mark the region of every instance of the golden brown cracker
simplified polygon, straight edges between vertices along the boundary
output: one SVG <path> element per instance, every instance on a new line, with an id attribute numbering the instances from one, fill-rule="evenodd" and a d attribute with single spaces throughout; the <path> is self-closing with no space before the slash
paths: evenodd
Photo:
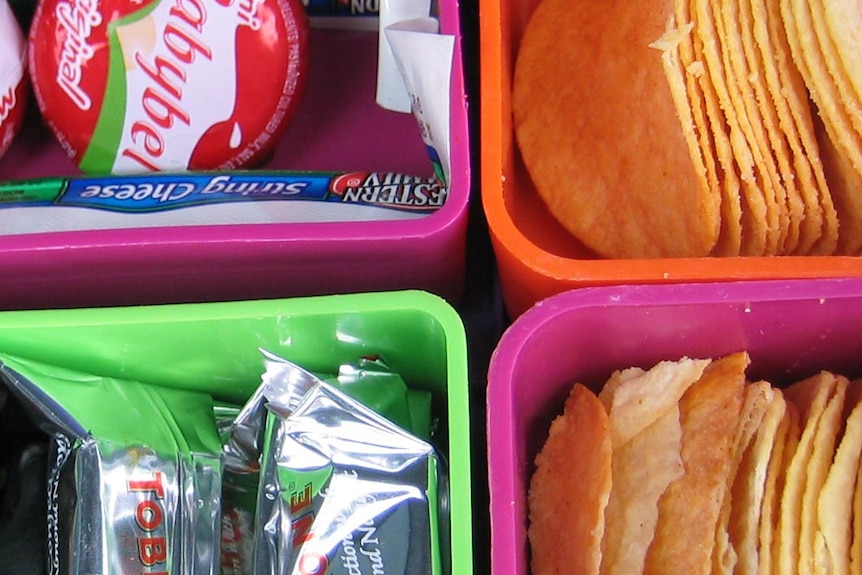
<path id="1" fill-rule="evenodd" d="M 737 431 L 734 450 L 732 479 L 726 494 L 717 536 L 713 573 L 747 573 L 756 572 L 757 560 L 757 529 L 769 456 L 772 450 L 775 429 L 783 414 L 783 399 L 768 381 L 757 381 L 746 386 L 739 426 Z"/>
<path id="2" fill-rule="evenodd" d="M 820 566 L 816 560 L 815 552 L 817 535 L 818 500 L 834 455 L 836 440 L 843 421 L 842 417 L 848 380 L 841 376 L 834 376 L 836 381 L 834 391 L 824 409 L 816 430 L 813 442 L 811 456 L 805 470 L 805 485 L 802 500 L 800 528 L 799 569 L 805 573 L 820 573 Z"/>
<path id="3" fill-rule="evenodd" d="M 779 175 L 753 84 L 757 84 L 759 80 L 749 69 L 744 49 L 739 19 L 739 6 L 737 0 L 725 0 L 713 3 L 713 16 L 726 74 L 727 88 L 736 115 L 752 153 L 766 203 L 769 229 L 767 255 L 779 255 L 785 252 L 790 241 L 790 216 L 786 190 Z"/>
<path id="4" fill-rule="evenodd" d="M 751 90 L 765 135 L 775 161 L 778 181 L 783 191 L 787 209 L 787 235 L 780 251 L 785 254 L 797 251 L 807 252 L 816 236 L 804 237 L 802 224 L 806 214 L 806 208 L 792 162 L 794 152 L 780 121 L 778 107 L 769 92 L 767 74 L 767 64 L 759 50 L 755 38 L 755 22 L 751 4 L 753 0 L 731 0 L 728 13 L 737 15 L 748 83 Z M 819 218 L 813 227 L 819 233 Z M 768 67 L 775 67 L 770 59 Z"/>
<path id="5" fill-rule="evenodd" d="M 531 547 L 531 572 L 535 575 L 553 575 L 572 574 L 595 575 L 599 573 L 605 509 L 611 488 L 611 443 L 607 413 L 593 392 L 576 383 L 566 401 L 564 413 L 552 422 L 548 437 L 536 459 L 536 468 L 531 480 L 528 494 L 529 514 L 528 536 Z"/>
<path id="6" fill-rule="evenodd" d="M 818 117 L 814 119 L 815 130 L 820 146 L 822 162 L 840 224 L 836 253 L 842 255 L 859 255 L 862 251 L 862 174 L 852 167 L 850 158 L 834 142 L 828 135 L 825 127 Z"/>
<path id="7" fill-rule="evenodd" d="M 780 575 L 793 574 L 797 573 L 803 556 L 802 549 L 803 512 L 808 466 L 814 453 L 816 433 L 821 417 L 836 389 L 837 380 L 831 373 L 822 372 L 793 384 L 785 390 L 785 398 L 796 407 L 800 415 L 800 437 L 795 449 L 790 458 L 784 474 L 784 483 L 781 495 L 777 534 L 777 561 L 774 566 Z"/>
<path id="8" fill-rule="evenodd" d="M 828 473 L 817 498 L 817 518 L 815 530 L 813 563 L 816 567 L 815 571 L 835 575 L 851 575 L 850 565 L 854 491 L 862 452 L 862 405 L 859 401 L 862 390 L 862 380 L 854 380 L 848 388 L 845 407 L 842 417 L 845 423 L 835 454 L 828 469 Z"/>
<path id="9" fill-rule="evenodd" d="M 773 65 L 764 67 L 765 76 L 770 93 L 778 111 L 780 124 L 794 152 L 794 166 L 806 209 L 801 231 L 802 239 L 796 253 L 829 254 L 836 248 L 838 234 L 838 221 L 824 173 L 812 120 L 807 89 L 803 78 L 793 61 L 785 27 L 782 19 L 779 0 L 767 0 L 760 2 L 750 1 L 754 26 L 754 36 L 763 59 Z"/>
<path id="10" fill-rule="evenodd" d="M 644 567 L 644 574 L 668 573 L 709 574 L 711 565 L 710 560 L 715 540 L 715 531 L 730 470 L 730 456 L 740 415 L 748 356 L 744 353 L 737 353 L 712 361 L 699 380 L 688 389 L 679 402 L 682 441 L 681 454 L 685 474 L 668 485 L 658 502 L 659 514 L 654 536 L 647 551 Z"/>
<path id="11" fill-rule="evenodd" d="M 758 532 L 758 573 L 779 573 L 779 539 L 777 535 L 781 509 L 780 504 L 786 481 L 786 472 L 791 458 L 797 447 L 801 431 L 799 413 L 795 405 L 785 400 L 785 415 L 776 434 L 775 444 L 767 472 L 766 482 Z"/>
<path id="12" fill-rule="evenodd" d="M 857 102 L 862 101 L 862 46 L 862 38 L 859 34 L 859 30 L 862 29 L 862 10 L 857 0 L 831 0 L 822 3 L 825 23 L 829 36 L 833 39 L 836 53 L 847 76 Z"/>
<path id="13" fill-rule="evenodd" d="M 816 105 L 830 139 L 847 158 L 853 168 L 858 171 L 862 171 L 862 137 L 854 128 L 854 120 L 845 108 L 838 92 L 838 87 L 829 74 L 829 69 L 816 34 L 808 0 L 780 0 L 781 13 L 793 61 L 804 79 L 810 96 Z"/>
<path id="14" fill-rule="evenodd" d="M 676 406 L 679 399 L 692 384 L 699 379 L 711 360 L 684 357 L 676 361 L 666 360 L 656 364 L 645 371 L 638 368 L 632 368 L 614 373 L 599 394 L 599 398 L 609 413 L 612 442 L 615 449 L 625 444 L 649 426 L 669 409 Z"/>
<path id="15" fill-rule="evenodd" d="M 638 573 L 642 570 L 647 549 L 652 539 L 658 517 L 657 501 L 670 483 L 681 475 L 683 470 L 680 453 L 682 434 L 678 407 L 674 405 L 648 427 L 622 446 L 614 448 L 612 457 L 613 485 L 605 514 L 605 533 L 602 543 L 601 575 L 619 575 Z"/>

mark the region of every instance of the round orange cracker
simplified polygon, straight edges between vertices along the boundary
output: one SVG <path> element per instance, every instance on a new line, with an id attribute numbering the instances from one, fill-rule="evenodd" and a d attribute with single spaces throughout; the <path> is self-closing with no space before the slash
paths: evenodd
<path id="1" fill-rule="evenodd" d="M 544 0 L 533 14 L 525 30 L 515 63 L 512 104 L 515 135 L 528 173 L 549 210 L 573 235 L 602 256 L 622 258 L 707 256 L 716 242 L 719 230 L 719 193 L 709 189 L 705 171 L 695 168 L 701 159 L 694 127 L 679 115 L 673 95 L 680 96 L 679 88 L 668 85 L 660 51 L 650 45 L 665 35 L 668 18 L 673 14 L 673 0 L 649 4 L 612 0 L 600 3 L 577 0 Z"/>

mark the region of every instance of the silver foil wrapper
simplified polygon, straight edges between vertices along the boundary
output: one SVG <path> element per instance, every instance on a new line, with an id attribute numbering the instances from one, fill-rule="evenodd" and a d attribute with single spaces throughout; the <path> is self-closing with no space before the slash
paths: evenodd
<path id="1" fill-rule="evenodd" d="M 330 385 L 318 381 L 295 406 L 292 397 L 286 406 L 271 398 L 262 461 L 261 480 L 256 517 L 254 570 L 255 575 L 327 575 L 431 574 L 439 572 L 439 554 L 437 486 L 438 462 L 433 447 L 397 426 Z"/>
<path id="2" fill-rule="evenodd" d="M 100 574 L 194 574 L 211 575 L 218 572 L 221 480 L 221 458 L 217 455 L 186 453 L 160 455 L 147 448 L 124 445 L 87 438 L 72 443 L 66 436 L 56 435 L 53 459 L 54 464 L 49 476 L 49 552 L 52 573 L 81 575 Z"/>

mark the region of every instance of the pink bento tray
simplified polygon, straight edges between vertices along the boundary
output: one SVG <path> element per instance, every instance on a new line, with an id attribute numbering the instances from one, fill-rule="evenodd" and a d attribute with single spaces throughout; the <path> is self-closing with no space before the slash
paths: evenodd
<path id="1" fill-rule="evenodd" d="M 470 193 L 469 137 L 458 6 L 454 0 L 443 0 L 438 6 L 440 33 L 455 36 L 450 95 L 450 143 L 451 169 L 447 202 L 435 212 L 420 219 L 310 223 L 224 224 L 89 230 L 0 235 L 0 308 L 86 307 L 131 304 L 230 300 L 419 288 L 457 302 L 463 290 L 468 201 Z M 375 103 L 378 31 L 311 28 L 309 84 L 294 121 L 288 126 L 271 159 L 261 169 L 394 172 L 431 177 L 433 169 L 413 115 L 384 110 Z M 0 164 L 0 181 L 51 176 L 75 176 L 81 174 L 42 125 L 32 102 L 28 123 Z"/>
<path id="2" fill-rule="evenodd" d="M 597 391 L 613 370 L 635 366 L 647 368 L 661 360 L 687 357 L 714 357 L 740 350 L 749 350 L 752 362 L 747 374 L 753 380 L 764 378 L 776 385 L 787 384 L 825 369 L 851 377 L 862 376 L 862 355 L 858 354 L 862 333 L 862 279 L 822 279 L 584 288 L 565 292 L 539 302 L 517 319 L 502 336 L 493 354 L 488 375 L 487 422 L 491 520 L 491 572 L 495 575 L 527 575 L 530 559 L 527 535 L 527 492 L 535 457 L 545 440 L 551 420 L 562 411 L 563 403 L 573 384 L 579 381 Z"/>

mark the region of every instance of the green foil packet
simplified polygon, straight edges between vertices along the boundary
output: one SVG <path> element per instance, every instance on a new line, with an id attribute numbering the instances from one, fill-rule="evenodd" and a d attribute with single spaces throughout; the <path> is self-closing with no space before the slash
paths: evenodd
<path id="1" fill-rule="evenodd" d="M 254 572 L 254 527 L 265 429 L 269 415 L 267 403 L 274 395 L 278 400 L 299 401 L 297 390 L 306 390 L 323 381 L 359 401 L 375 413 L 423 440 L 430 440 L 435 424 L 432 414 L 430 392 L 409 388 L 401 377 L 380 358 L 366 357 L 341 365 L 336 374 L 316 374 L 308 372 L 262 349 L 262 364 L 264 368 L 259 388 L 242 408 L 225 405 L 216 405 L 216 416 L 225 446 L 226 459 L 223 498 L 222 549 L 222 575 L 241 575 Z"/>
<path id="2" fill-rule="evenodd" d="M 52 448 L 48 478 L 48 573 L 153 574 L 216 574 L 219 565 L 222 473 L 223 458 L 210 395 L 204 393 L 171 389 L 84 373 L 61 367 L 9 356 L 0 356 L 0 378 L 13 392 L 38 426 L 51 437 Z"/>
<path id="3" fill-rule="evenodd" d="M 268 412 L 264 439 L 254 538 L 254 573 L 260 575 L 335 575 L 441 573 L 440 528 L 440 505 L 441 463 L 433 446 L 333 385 L 280 358 L 268 356 L 264 390 Z"/>

